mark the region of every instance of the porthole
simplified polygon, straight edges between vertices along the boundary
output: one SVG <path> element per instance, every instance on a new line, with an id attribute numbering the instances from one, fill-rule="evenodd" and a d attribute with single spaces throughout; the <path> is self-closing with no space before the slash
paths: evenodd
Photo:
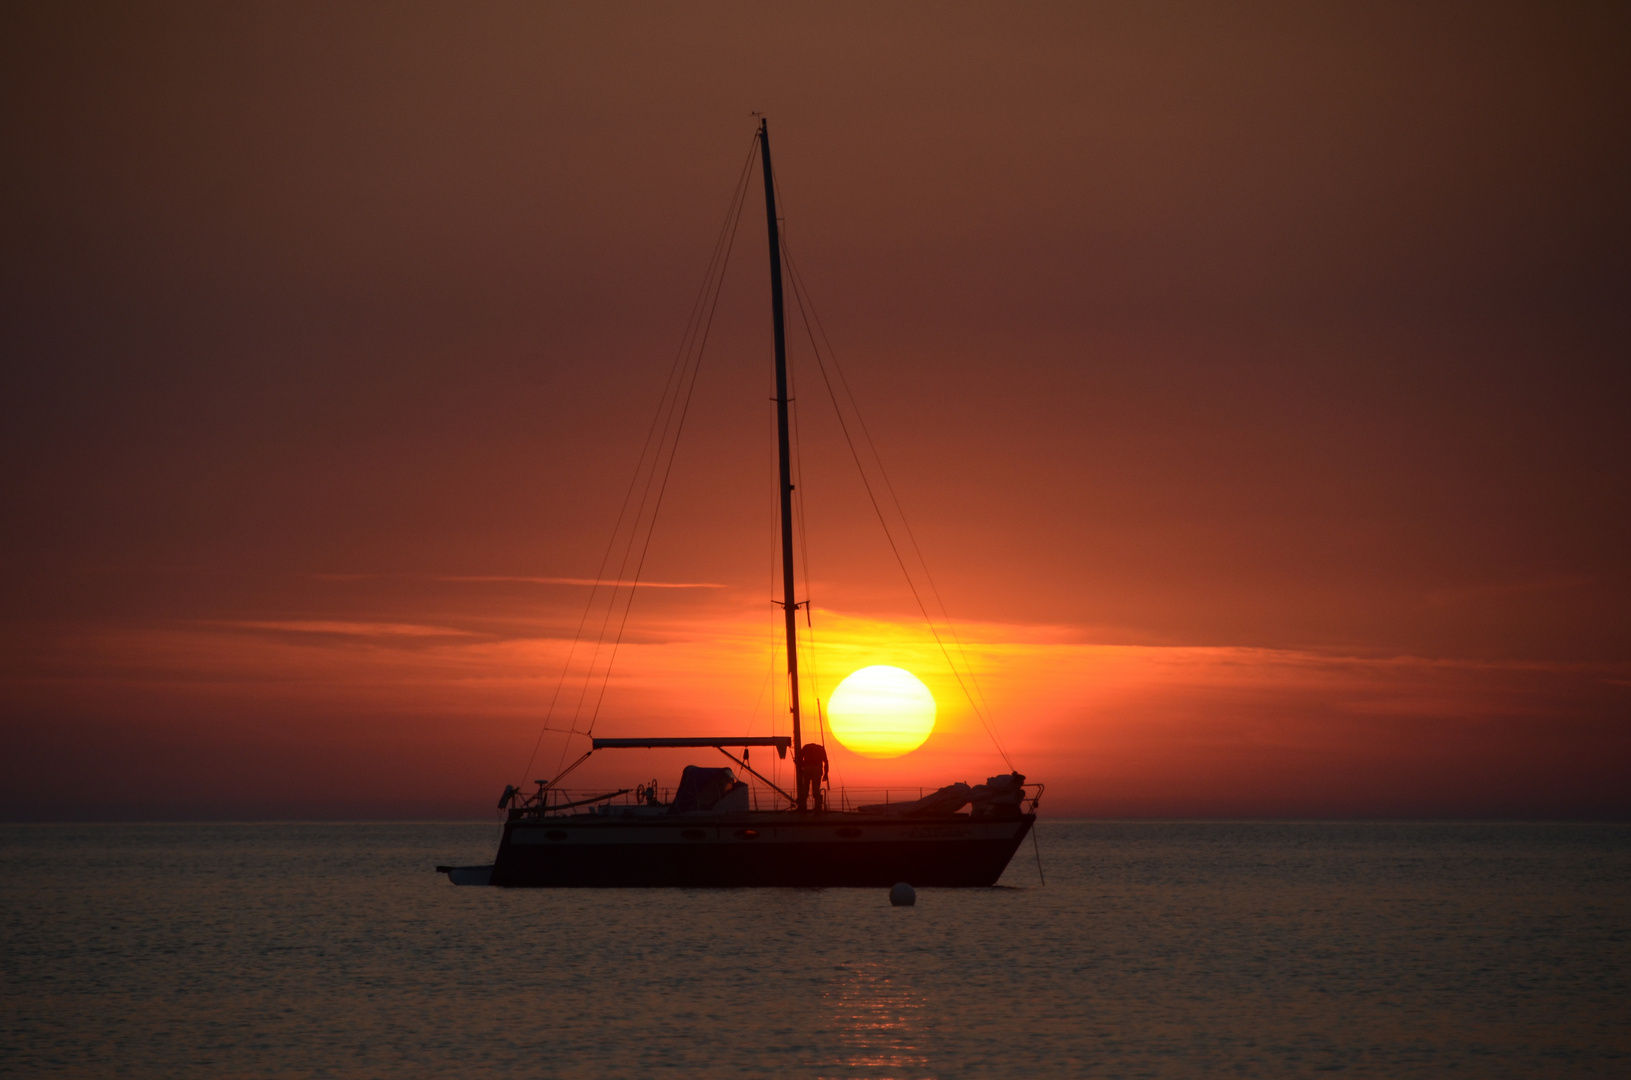
<path id="1" fill-rule="evenodd" d="M 740 839 L 747 840 L 757 839 L 760 834 L 758 830 L 749 828 L 745 828 L 736 831 L 735 835 Z"/>

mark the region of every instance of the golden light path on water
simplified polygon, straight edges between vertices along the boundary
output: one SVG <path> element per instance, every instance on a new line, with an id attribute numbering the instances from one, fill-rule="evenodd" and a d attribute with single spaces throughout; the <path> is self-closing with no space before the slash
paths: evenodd
<path id="1" fill-rule="evenodd" d="M 867 757 L 888 758 L 907 753 L 922 745 L 934 728 L 936 709 L 935 701 L 927 686 L 909 671 L 893 666 L 875 665 L 860 669 L 847 677 L 835 688 L 828 702 L 828 723 L 834 737 L 848 749 Z"/>

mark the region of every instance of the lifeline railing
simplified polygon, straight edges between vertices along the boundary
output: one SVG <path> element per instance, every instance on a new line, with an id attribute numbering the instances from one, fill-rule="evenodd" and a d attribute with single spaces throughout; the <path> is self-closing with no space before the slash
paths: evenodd
<path id="1" fill-rule="evenodd" d="M 601 807 L 637 807 L 664 808 L 672 802 L 673 790 L 654 781 L 616 790 L 556 788 L 537 780 L 538 789 L 530 793 L 518 792 L 505 808 L 510 819 L 552 816 L 580 812 L 594 813 Z M 841 786 L 823 790 L 827 811 L 858 812 L 862 806 L 886 806 L 917 801 L 940 789 L 925 787 L 854 788 Z M 749 780 L 750 806 L 755 811 L 788 808 L 787 800 L 781 792 Z M 1040 783 L 1026 783 L 1020 786 L 1023 793 L 1020 804 L 1034 814 L 1046 787 Z"/>

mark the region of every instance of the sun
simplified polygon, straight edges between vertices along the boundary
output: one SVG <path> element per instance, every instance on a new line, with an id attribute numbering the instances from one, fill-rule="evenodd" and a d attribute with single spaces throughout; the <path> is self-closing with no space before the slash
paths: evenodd
<path id="1" fill-rule="evenodd" d="M 898 667 L 876 665 L 861 669 L 848 676 L 835 688 L 828 701 L 827 718 L 832 734 L 845 747 L 866 757 L 885 758 L 900 756 L 919 747 L 933 730 L 937 706 L 927 686 L 911 673 Z"/>

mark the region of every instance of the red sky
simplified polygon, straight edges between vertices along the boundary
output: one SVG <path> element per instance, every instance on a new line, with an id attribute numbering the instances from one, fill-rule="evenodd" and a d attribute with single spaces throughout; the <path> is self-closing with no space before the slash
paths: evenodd
<path id="1" fill-rule="evenodd" d="M 0 14 L 3 524 L 0 815 L 9 819 L 473 816 L 523 772 L 587 591 L 600 558 L 752 132 L 751 110 L 769 113 L 788 237 L 962 636 L 1015 766 L 1049 786 L 1045 809 L 1061 814 L 1229 816 L 1626 816 L 1631 810 L 1631 425 L 1625 423 L 1631 341 L 1631 19 L 1620 5 L 1365 5 L 512 5 L 24 6 Z M 768 729 L 771 378 L 762 209 L 750 201 L 645 578 L 718 588 L 641 590 L 597 730 L 606 735 Z M 975 781 L 1002 767 L 921 627 L 796 338 L 818 677 L 887 662 L 917 670 L 942 702 L 937 734 L 888 768 L 838 753 L 846 783 Z M 682 762 L 634 758 L 639 781 Z"/>

